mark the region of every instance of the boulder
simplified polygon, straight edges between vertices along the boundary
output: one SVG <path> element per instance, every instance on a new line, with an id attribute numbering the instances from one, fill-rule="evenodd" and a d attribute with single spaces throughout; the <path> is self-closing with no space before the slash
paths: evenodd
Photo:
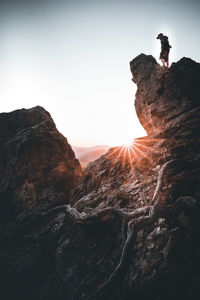
<path id="1" fill-rule="evenodd" d="M 82 174 L 81 166 L 67 140 L 57 129 L 49 113 L 41 107 L 38 106 L 30 109 L 22 109 L 14 111 L 10 113 L 1 113 L 0 116 L 0 206 L 0 213 L 1 217 L 15 216 L 26 210 L 41 209 L 45 207 L 69 202 L 69 193 L 77 184 Z"/>

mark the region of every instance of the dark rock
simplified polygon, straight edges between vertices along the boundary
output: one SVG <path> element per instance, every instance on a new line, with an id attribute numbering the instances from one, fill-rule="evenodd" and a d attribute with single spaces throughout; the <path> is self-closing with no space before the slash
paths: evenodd
<path id="1" fill-rule="evenodd" d="M 0 137 L 4 147 L 1 151 L 1 181 L 2 199 L 11 199 L 12 208 L 16 198 L 21 212 L 25 209 L 29 198 L 31 203 L 37 203 L 40 207 L 40 202 L 35 200 L 39 194 L 41 198 L 54 203 L 54 207 L 48 210 L 31 210 L 27 213 L 22 213 L 15 219 L 5 220 L 0 225 L 0 278 L 2 299 L 57 300 L 87 300 L 112 300 L 116 299 L 127 300 L 136 299 L 147 300 L 184 300 L 199 299 L 200 295 L 200 205 L 200 201 L 199 110 L 200 97 L 199 92 L 199 65 L 186 57 L 173 65 L 168 69 L 164 69 L 158 65 L 153 57 L 142 54 L 131 62 L 132 79 L 138 86 L 135 102 L 136 111 L 141 123 L 147 131 L 148 136 L 134 140 L 131 147 L 118 147 L 110 149 L 106 154 L 87 166 L 79 183 L 72 192 L 69 205 L 56 206 L 54 194 L 62 193 L 66 202 L 68 192 L 75 184 L 70 185 L 69 189 L 65 186 L 68 176 L 68 171 L 73 169 L 75 178 L 80 177 L 80 166 L 76 167 L 77 162 L 66 141 L 56 130 L 47 112 L 36 109 L 37 122 L 17 133 L 14 128 L 5 130 L 6 136 Z M 38 147 L 44 147 L 37 140 L 41 133 L 48 146 L 44 151 L 37 152 Z M 4 122 L 8 122 L 8 115 L 4 115 Z M 17 116 L 15 116 L 16 124 L 21 124 Z M 44 114 L 48 124 L 42 121 Z M 52 154 L 56 163 L 51 162 Z M 65 161 L 65 157 L 70 157 L 69 161 Z"/>
<path id="2" fill-rule="evenodd" d="M 199 92 L 200 78 L 200 64 L 199 64 L 188 58 L 183 58 L 178 62 L 173 64 L 169 69 L 160 67 L 152 56 L 148 56 L 141 54 L 129 63 L 133 77 L 133 80 L 138 86 L 135 103 L 136 112 L 142 125 L 146 130 L 148 134 L 159 132 L 167 126 L 173 126 L 185 122 L 186 114 L 191 118 L 199 115 L 199 106 L 200 96 Z"/>
<path id="3" fill-rule="evenodd" d="M 66 139 L 58 131 L 49 113 L 40 106 L 30 109 L 23 109 L 7 113 L 0 114 L 0 172 L 0 216 L 5 217 L 14 216 L 26 210 L 40 209 L 52 205 L 57 205 L 60 203 L 69 201 L 69 193 L 77 184 L 81 175 L 81 167 Z"/>

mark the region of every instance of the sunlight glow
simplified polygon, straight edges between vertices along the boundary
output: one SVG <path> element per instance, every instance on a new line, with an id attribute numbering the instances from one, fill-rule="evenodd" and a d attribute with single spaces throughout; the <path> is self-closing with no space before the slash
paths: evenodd
<path id="1" fill-rule="evenodd" d="M 134 140 L 132 140 L 128 141 L 128 142 L 123 144 L 124 147 L 127 148 L 131 148 L 133 146 L 134 142 Z"/>
<path id="2" fill-rule="evenodd" d="M 125 144 L 130 140 L 145 135 L 145 131 L 140 124 L 134 109 L 134 97 L 137 86 L 132 82 L 129 63 L 132 59 L 141 53 L 153 55 L 160 64 L 159 58 L 161 46 L 160 41 L 156 39 L 158 33 L 162 32 L 169 37 L 169 41 L 172 47 L 169 57 L 170 64 L 184 56 L 188 56 L 199 62 L 199 9 L 199 1 L 192 1 L 196 4 L 191 6 L 191 1 L 185 2 L 181 5 L 175 1 L 170 0 L 165 3 L 164 12 L 162 1 L 131 0 L 118 1 L 114 0 L 106 1 L 52 1 L 35 1 L 33 6 L 27 1 L 13 1 L 13 6 L 7 1 L 1 6 L 0 47 L 0 83 L 0 112 L 9 112 L 16 109 L 32 107 L 38 105 L 42 106 L 49 111 L 58 129 L 68 140 L 71 145 L 83 147 L 90 147 L 96 145 L 107 145 L 113 147 Z M 130 154 L 134 151 L 144 150 L 143 146 L 134 144 L 134 148 L 126 149 Z M 133 19 L 133 11 L 137 11 Z"/>
<path id="3" fill-rule="evenodd" d="M 146 137 L 142 138 L 136 139 L 134 139 L 127 144 L 125 144 L 119 147 L 113 148 L 109 155 L 108 154 L 108 159 L 110 159 L 111 158 L 113 162 L 113 166 L 118 163 L 120 162 L 123 168 L 124 167 L 128 167 L 128 165 L 130 169 L 132 169 L 135 162 L 136 162 L 144 167 L 147 163 L 149 164 L 153 164 L 152 156 L 149 155 L 150 149 L 152 149 L 152 145 L 160 140 L 161 139 L 150 139 Z"/>

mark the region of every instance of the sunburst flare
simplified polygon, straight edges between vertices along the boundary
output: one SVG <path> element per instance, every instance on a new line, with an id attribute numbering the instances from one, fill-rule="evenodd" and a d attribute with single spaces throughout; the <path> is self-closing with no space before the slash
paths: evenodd
<path id="1" fill-rule="evenodd" d="M 155 139 L 141 138 L 139 139 L 134 139 L 128 143 L 116 148 L 113 148 L 111 152 L 107 155 L 108 159 L 112 158 L 112 163 L 113 167 L 116 163 L 120 162 L 122 167 L 128 166 L 132 169 L 134 165 L 134 162 L 139 163 L 141 164 L 143 160 L 147 161 L 152 164 L 153 163 L 152 158 L 150 155 L 150 152 L 152 145 L 159 141 L 161 139 Z"/>

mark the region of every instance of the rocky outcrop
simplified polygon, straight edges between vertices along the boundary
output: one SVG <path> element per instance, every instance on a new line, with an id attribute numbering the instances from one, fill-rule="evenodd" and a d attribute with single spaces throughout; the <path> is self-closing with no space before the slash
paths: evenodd
<path id="1" fill-rule="evenodd" d="M 157 182 L 158 173 L 164 163 L 172 159 L 178 159 L 193 160 L 198 159 L 199 150 L 200 91 L 199 93 L 200 79 L 200 65 L 190 59 L 184 58 L 174 64 L 168 69 L 160 67 L 153 57 L 142 54 L 130 62 L 131 71 L 133 76 L 133 81 L 136 82 L 138 87 L 135 100 L 135 106 L 138 117 L 143 127 L 147 130 L 148 136 L 134 140 L 131 147 L 120 147 L 111 149 L 103 156 L 93 163 L 90 163 L 86 170 L 79 186 L 75 192 L 76 207 L 86 207 L 91 206 L 100 208 L 109 206 L 129 208 L 136 208 L 144 206 L 146 204 L 152 204 L 152 198 Z"/>
<path id="2" fill-rule="evenodd" d="M 164 69 L 158 65 L 153 57 L 141 54 L 130 63 L 134 81 L 138 86 L 135 102 L 136 111 L 141 123 L 147 131 L 147 136 L 133 141 L 132 146 L 112 148 L 103 156 L 88 165 L 78 185 L 71 194 L 70 205 L 56 206 L 50 210 L 35 211 L 25 215 L 21 214 L 16 220 L 8 223 L 3 222 L 0 227 L 0 236 L 3 246 L 0 250 L 0 281 L 2 285 L 1 293 L 3 299 L 25 299 L 60 300 L 69 299 L 112 300 L 116 299 L 125 300 L 137 299 L 146 300 L 181 300 L 198 299 L 200 295 L 200 203 L 200 199 L 199 114 L 200 95 L 198 91 L 200 74 L 199 64 L 189 59 L 185 58 L 174 64 L 168 69 Z"/>
<path id="3" fill-rule="evenodd" d="M 182 58 L 178 63 L 173 63 L 169 69 L 161 68 L 153 57 L 142 54 L 130 62 L 130 66 L 133 77 L 133 81 L 137 84 L 138 89 L 136 95 L 135 106 L 136 112 L 141 123 L 147 132 L 149 134 L 159 132 L 167 127 L 171 127 L 180 122 L 182 122 L 186 114 L 191 118 L 199 106 L 200 65 L 188 58 Z"/>
<path id="4" fill-rule="evenodd" d="M 69 202 L 69 193 L 77 184 L 82 173 L 80 165 L 66 139 L 58 131 L 49 113 L 39 106 L 28 110 L 23 109 L 8 113 L 4 113 L 0 114 L 0 174 L 0 216 L 6 218 L 14 216 L 27 210 L 40 209 L 49 206 L 56 205 Z"/>

